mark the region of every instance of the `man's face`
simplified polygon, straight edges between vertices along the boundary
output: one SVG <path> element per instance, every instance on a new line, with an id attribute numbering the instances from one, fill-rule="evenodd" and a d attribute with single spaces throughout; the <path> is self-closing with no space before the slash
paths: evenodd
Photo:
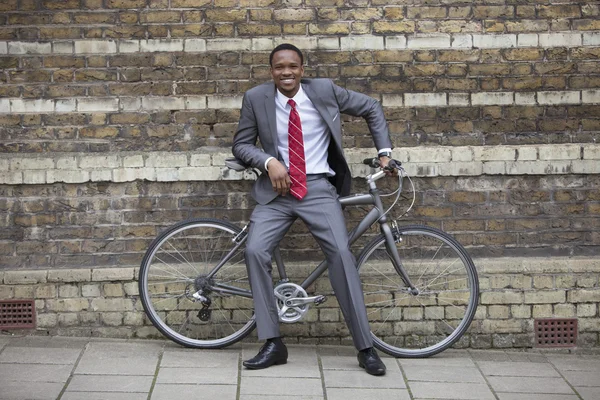
<path id="1" fill-rule="evenodd" d="M 294 50 L 281 50 L 276 52 L 273 56 L 271 68 L 271 74 L 275 84 L 281 93 L 290 98 L 294 96 L 298 92 L 300 85 L 300 81 L 304 72 L 300 57 Z"/>

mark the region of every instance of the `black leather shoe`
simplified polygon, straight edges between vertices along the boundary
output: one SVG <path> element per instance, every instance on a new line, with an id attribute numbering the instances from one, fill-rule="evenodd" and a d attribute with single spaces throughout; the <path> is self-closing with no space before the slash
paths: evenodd
<path id="1" fill-rule="evenodd" d="M 247 369 L 262 369 L 267 368 L 273 365 L 283 364 L 287 364 L 288 352 L 286 347 L 282 342 L 277 343 L 268 340 L 261 348 L 256 356 L 242 363 Z"/>
<path id="2" fill-rule="evenodd" d="M 374 348 L 372 347 L 359 352 L 357 356 L 360 367 L 364 368 L 368 374 L 379 376 L 381 375 L 385 375 L 386 371 L 386 365 L 382 362 Z"/>

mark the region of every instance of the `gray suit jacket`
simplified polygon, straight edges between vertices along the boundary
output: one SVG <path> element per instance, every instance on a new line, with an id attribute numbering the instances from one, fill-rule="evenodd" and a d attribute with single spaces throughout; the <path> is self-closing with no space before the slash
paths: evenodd
<path id="1" fill-rule="evenodd" d="M 377 149 L 392 148 L 386 121 L 382 108 L 378 101 L 366 95 L 341 88 L 328 79 L 302 79 L 301 83 L 304 91 L 328 126 L 331 139 L 328 154 L 328 162 L 336 175 L 330 179 L 341 196 L 350 194 L 351 182 L 351 175 L 343 153 L 340 113 L 363 117 L 367 123 Z M 277 133 L 275 103 L 276 89 L 275 84 L 271 81 L 248 90 L 244 95 L 239 123 L 234 139 L 232 150 L 234 156 L 249 165 L 263 172 L 253 187 L 251 195 L 260 204 L 267 204 L 278 195 L 273 190 L 269 177 L 264 168 L 265 161 L 272 156 L 282 161 L 281 157 L 278 153 L 278 137 Z M 257 138 L 261 141 L 262 151 L 257 145 Z"/>

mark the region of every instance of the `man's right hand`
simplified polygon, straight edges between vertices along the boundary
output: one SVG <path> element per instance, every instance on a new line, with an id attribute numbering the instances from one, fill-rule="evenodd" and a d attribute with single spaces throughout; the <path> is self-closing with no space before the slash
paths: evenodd
<path id="1" fill-rule="evenodd" d="M 284 165 L 277 159 L 273 158 L 268 162 L 267 167 L 267 171 L 272 184 L 273 190 L 279 194 L 279 195 L 284 196 L 288 193 L 290 188 L 291 182 L 288 172 Z"/>

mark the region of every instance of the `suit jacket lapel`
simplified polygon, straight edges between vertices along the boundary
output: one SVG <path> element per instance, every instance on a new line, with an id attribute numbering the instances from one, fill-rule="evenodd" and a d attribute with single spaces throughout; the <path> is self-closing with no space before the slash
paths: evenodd
<path id="1" fill-rule="evenodd" d="M 273 85 L 273 90 L 269 90 L 265 95 L 265 110 L 272 139 L 275 146 L 274 148 L 277 153 L 278 146 L 278 139 L 276 117 L 275 92 L 275 88 Z M 277 158 L 277 154 L 275 155 Z"/>

